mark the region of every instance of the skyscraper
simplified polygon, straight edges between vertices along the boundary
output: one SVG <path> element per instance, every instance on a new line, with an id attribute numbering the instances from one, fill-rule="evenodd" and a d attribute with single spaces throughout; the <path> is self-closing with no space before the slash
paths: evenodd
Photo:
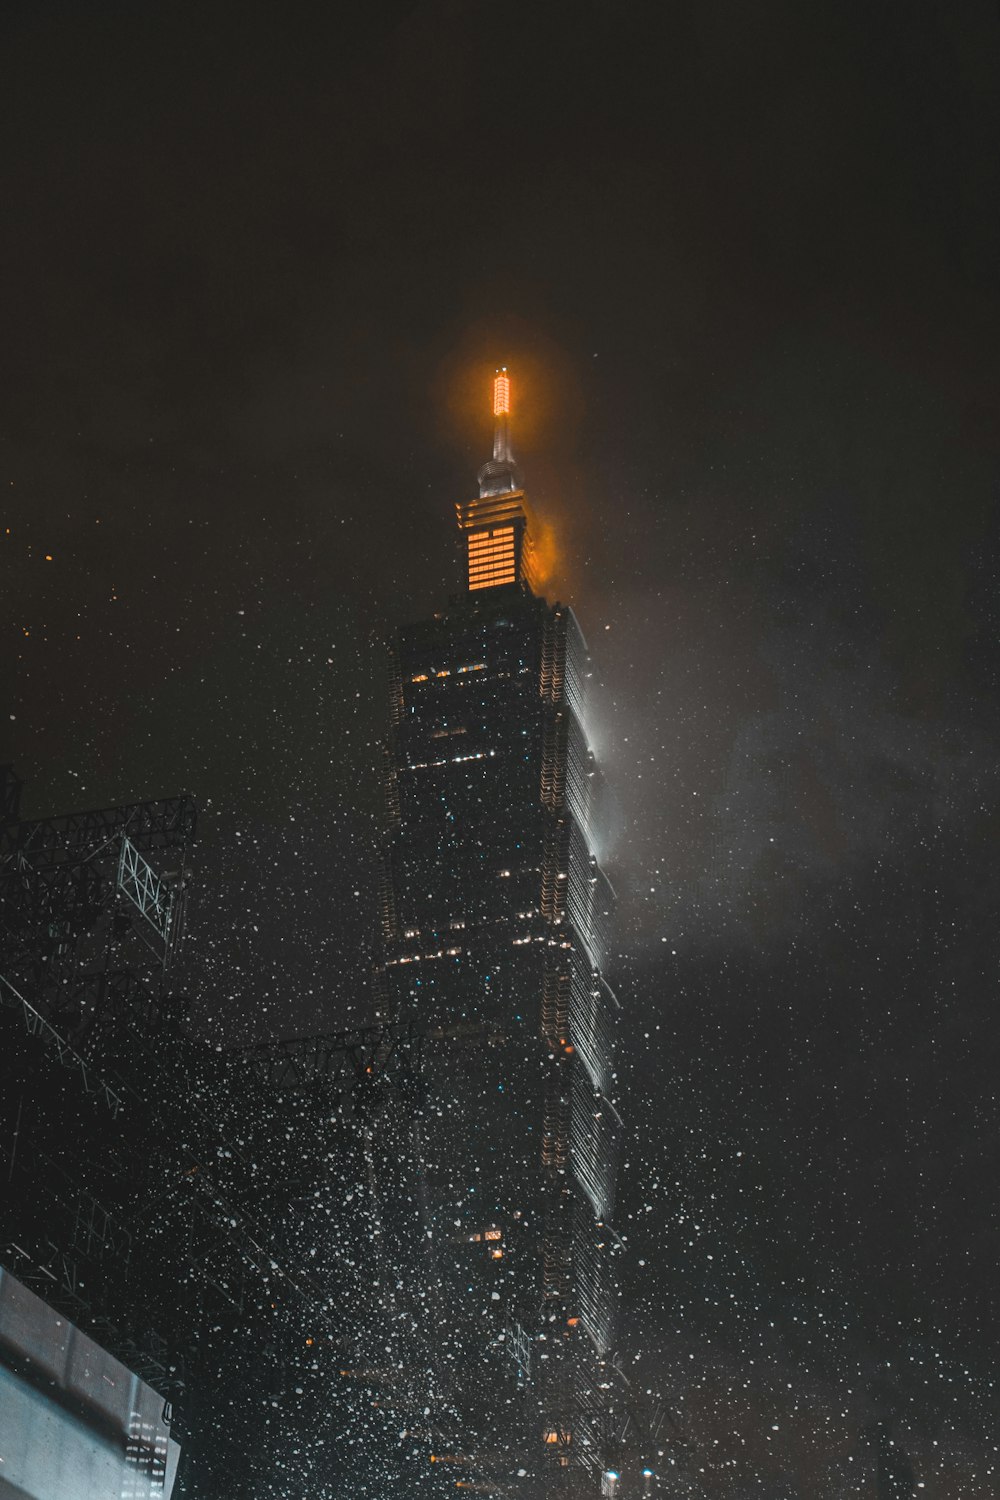
<path id="1" fill-rule="evenodd" d="M 493 380 L 494 454 L 478 473 L 478 495 L 455 508 L 464 549 L 465 589 L 430 619 L 399 630 L 394 649 L 391 740 L 387 766 L 389 827 L 384 860 L 381 1002 L 386 1019 L 415 1021 L 427 1034 L 429 1092 L 420 1118 L 421 1228 L 433 1265 L 426 1294 L 426 1321 L 434 1330 L 443 1404 L 425 1434 L 437 1461 L 452 1464 L 459 1488 L 534 1477 L 538 1493 L 603 1470 L 602 1425 L 612 1382 L 615 1235 L 611 1227 L 621 1127 L 613 1099 L 617 1002 L 604 977 L 613 892 L 598 863 L 602 810 L 601 782 L 586 728 L 587 647 L 571 610 L 536 593 L 534 523 L 510 445 L 511 379 L 505 368 Z"/>

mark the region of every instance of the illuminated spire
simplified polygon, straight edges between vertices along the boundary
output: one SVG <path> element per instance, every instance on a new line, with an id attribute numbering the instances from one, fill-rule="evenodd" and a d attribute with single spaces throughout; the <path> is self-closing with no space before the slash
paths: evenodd
<path id="1" fill-rule="evenodd" d="M 492 408 L 495 422 L 493 452 L 493 458 L 479 471 L 478 478 L 481 497 L 503 494 L 519 489 L 521 482 L 510 448 L 509 424 L 511 403 L 511 380 L 507 367 L 500 367 L 495 374 L 492 387 Z"/>
<path id="2" fill-rule="evenodd" d="M 510 381 L 506 366 L 496 372 L 493 383 L 493 412 L 495 417 L 504 416 L 509 416 L 510 406 Z"/>
<path id="3" fill-rule="evenodd" d="M 533 545 L 529 529 L 529 515 L 519 473 L 510 450 L 509 423 L 511 404 L 511 379 L 506 366 L 496 370 L 492 387 L 492 410 L 495 423 L 493 457 L 478 473 L 479 498 L 456 506 L 459 528 L 465 538 L 468 591 L 473 593 L 512 585 L 531 592 L 534 575 Z"/>

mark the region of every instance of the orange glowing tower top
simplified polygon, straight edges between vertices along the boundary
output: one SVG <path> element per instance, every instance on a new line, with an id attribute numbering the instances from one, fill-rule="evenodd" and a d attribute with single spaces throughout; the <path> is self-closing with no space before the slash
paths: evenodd
<path id="1" fill-rule="evenodd" d="M 456 505 L 458 524 L 466 542 L 467 586 L 469 593 L 512 586 L 531 593 L 533 585 L 533 561 L 529 512 L 519 473 L 510 449 L 511 379 L 507 366 L 496 370 L 492 390 L 492 408 L 494 420 L 493 458 L 480 469 L 478 476 L 479 498 Z"/>

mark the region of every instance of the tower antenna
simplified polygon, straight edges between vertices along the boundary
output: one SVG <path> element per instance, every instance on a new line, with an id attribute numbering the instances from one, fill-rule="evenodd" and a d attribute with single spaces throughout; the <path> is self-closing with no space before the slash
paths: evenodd
<path id="1" fill-rule="evenodd" d="M 521 481 L 511 452 L 509 426 L 511 406 L 511 378 L 507 366 L 496 369 L 492 385 L 492 407 L 494 419 L 493 457 L 479 472 L 480 497 L 503 494 L 520 488 Z"/>
<path id="2" fill-rule="evenodd" d="M 493 412 L 495 421 L 493 461 L 511 461 L 509 445 L 510 390 L 511 385 L 507 367 L 501 367 L 496 371 L 493 382 Z"/>

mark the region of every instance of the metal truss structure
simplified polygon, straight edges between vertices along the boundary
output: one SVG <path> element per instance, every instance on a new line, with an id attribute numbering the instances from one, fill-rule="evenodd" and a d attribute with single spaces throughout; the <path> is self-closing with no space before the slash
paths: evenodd
<path id="1" fill-rule="evenodd" d="M 158 972 L 144 977 L 147 987 L 163 989 L 164 972 L 180 932 L 185 892 L 185 858 L 195 828 L 196 812 L 191 798 L 179 797 L 26 821 L 9 814 L 0 827 L 0 914 L 4 928 L 4 971 L 15 986 L 29 992 L 32 1005 L 49 1019 L 75 1011 L 70 1029 L 79 1029 L 103 1009 L 104 996 L 94 992 L 108 989 L 112 972 L 148 971 L 148 959 L 134 955 L 137 940 L 152 952 Z M 5 808 L 17 810 L 20 785 L 7 773 L 3 779 Z"/>
<path id="2" fill-rule="evenodd" d="M 291 1091 L 309 1091 L 319 1089 L 341 1095 L 351 1094 L 359 1111 L 378 1083 L 389 1082 L 405 1099 L 413 1099 L 419 1091 L 423 1059 L 423 1033 L 413 1023 L 400 1023 L 280 1040 L 251 1048 L 241 1054 L 247 1066 L 267 1088 Z"/>
<path id="3" fill-rule="evenodd" d="M 315 1100 L 323 1117 L 372 1118 L 387 1098 L 417 1099 L 422 1061 L 421 1037 L 412 1026 L 378 1027 L 307 1037 L 222 1055 L 187 1039 L 169 1019 L 179 1006 L 170 984 L 171 958 L 180 938 L 188 848 L 196 828 L 193 803 L 181 797 L 18 823 L 19 785 L 9 776 L 3 781 L 8 818 L 0 829 L 0 908 L 5 930 L 0 981 L 1 1070 L 8 1102 L 7 1175 L 23 1210 L 0 1218 L 0 1255 L 19 1277 L 89 1330 L 168 1399 L 181 1399 L 200 1327 L 221 1317 L 238 1326 L 296 1307 L 295 1319 L 329 1340 L 341 1341 L 347 1319 L 322 1287 L 276 1246 L 266 1204 L 290 1191 L 289 1164 L 315 1158 Z"/>
<path id="4" fill-rule="evenodd" d="M 152 1328 L 133 1278 L 134 1251 L 141 1240 L 135 1207 L 144 1182 L 151 1141 L 162 1128 L 155 1106 L 157 1079 L 151 1037 L 166 996 L 174 912 L 182 905 L 186 854 L 196 826 L 194 802 L 181 797 L 32 820 L 18 820 L 21 784 L 5 767 L 0 828 L 0 1017 L 9 1017 L 2 1046 L 3 1095 L 17 1107 L 11 1122 L 8 1175 L 10 1191 L 0 1234 L 0 1253 L 19 1277 L 89 1330 L 167 1396 L 180 1393 L 183 1363 L 173 1331 Z M 171 874 L 156 874 L 145 854 L 164 862 Z"/>
<path id="5" fill-rule="evenodd" d="M 121 839 L 117 884 L 117 889 L 133 903 L 165 947 L 169 949 L 172 919 L 174 914 L 174 887 L 156 873 L 140 853 L 126 833 Z"/>
<path id="6" fill-rule="evenodd" d="M 177 1430 L 211 1494 L 226 1491 L 232 1467 L 251 1462 L 253 1434 L 238 1427 L 291 1385 L 313 1391 L 314 1412 L 329 1409 L 331 1375 L 343 1382 L 379 1305 L 366 1298 L 371 1215 L 396 1189 L 378 1179 L 373 1141 L 403 1140 L 423 1096 L 424 1038 L 413 1024 L 371 1026 L 222 1051 L 194 1040 L 184 1028 L 182 921 L 195 816 L 190 798 L 175 798 L 19 823 L 18 784 L 6 778 L 0 842 L 0 1164 L 7 1188 L 0 1206 L 0 1263 L 144 1379 L 175 1410 Z M 351 1240 L 351 1258 L 309 1254 L 317 1232 L 329 1233 L 331 1206 L 345 1205 L 327 1244 Z M 390 1176 L 411 1170 L 404 1146 L 399 1162 L 389 1150 Z M 360 1214 L 351 1187 L 359 1182 L 366 1201 Z"/>
<path id="7" fill-rule="evenodd" d="M 0 829 L 0 860 L 20 852 L 36 866 L 72 862 L 92 856 L 125 834 L 143 852 L 183 848 L 194 838 L 197 814 L 193 799 L 187 795 L 26 821 L 16 820 L 16 812 Z M 6 797 L 7 804 L 16 808 L 17 802 Z"/>
<path id="8" fill-rule="evenodd" d="M 7 978 L 0 973 L 0 1003 L 21 1013 L 27 1035 L 40 1038 L 61 1065 L 78 1071 L 85 1092 L 99 1094 L 114 1118 L 123 1105 L 123 1095 L 94 1070 L 84 1057 L 70 1043 L 26 998 Z"/>

